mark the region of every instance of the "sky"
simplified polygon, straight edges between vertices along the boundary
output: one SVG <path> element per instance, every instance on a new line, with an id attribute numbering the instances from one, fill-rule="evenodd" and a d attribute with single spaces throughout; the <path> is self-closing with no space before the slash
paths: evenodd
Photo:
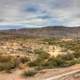
<path id="1" fill-rule="evenodd" d="M 80 26 L 80 0 L 0 0 L 0 29 L 11 28 L 17 28 L 21 27 L 19 28 L 23 27 L 32 28 L 49 26 L 66 26 L 70 27 L 75 26 Z"/>

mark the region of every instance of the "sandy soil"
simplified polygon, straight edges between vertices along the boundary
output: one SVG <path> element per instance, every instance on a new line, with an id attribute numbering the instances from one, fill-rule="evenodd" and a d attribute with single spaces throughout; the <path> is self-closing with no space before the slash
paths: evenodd
<path id="1" fill-rule="evenodd" d="M 49 52 L 48 53 L 52 56 L 56 56 L 60 54 L 65 54 L 65 52 L 62 52 L 62 48 L 58 46 L 49 46 Z M 54 49 L 53 50 L 53 48 L 54 48 Z"/>
<path id="2" fill-rule="evenodd" d="M 33 77 L 29 77 L 23 78 L 21 75 L 24 70 L 19 70 L 18 68 L 15 72 L 14 70 L 13 73 L 7 74 L 9 73 L 0 72 L 0 80 L 45 80 L 51 77 L 56 77 L 54 76 L 60 75 L 64 73 L 64 74 L 69 72 L 72 71 L 80 70 L 80 65 L 78 64 L 67 68 L 63 68 L 51 69 L 46 69 L 41 71 Z M 68 80 L 74 80 L 74 79 L 72 79 L 72 78 L 74 78 L 72 76 L 70 77 L 68 77 L 71 78 L 71 79 L 69 79 L 68 78 L 67 76 L 67 79 Z M 79 79 L 75 79 L 75 80 L 80 80 L 80 77 Z M 63 79 L 65 80 L 67 80 L 65 79 Z"/>

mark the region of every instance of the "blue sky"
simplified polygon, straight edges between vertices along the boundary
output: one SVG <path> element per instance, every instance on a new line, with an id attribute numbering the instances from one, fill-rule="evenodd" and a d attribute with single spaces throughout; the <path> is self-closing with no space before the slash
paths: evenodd
<path id="1" fill-rule="evenodd" d="M 20 28 L 23 27 L 29 27 L 27 28 L 35 27 L 33 28 L 38 27 L 51 26 L 60 25 L 72 27 L 73 26 L 79 26 L 80 24 L 80 0 L 0 0 L 0 28 L 2 29 L 9 28 L 13 28 L 13 26 L 17 28 L 20 26 Z"/>

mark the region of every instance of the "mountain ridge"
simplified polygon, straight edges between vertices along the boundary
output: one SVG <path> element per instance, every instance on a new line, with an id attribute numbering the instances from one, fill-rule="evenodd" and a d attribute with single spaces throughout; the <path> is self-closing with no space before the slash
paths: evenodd
<path id="1" fill-rule="evenodd" d="M 65 27 L 61 26 L 63 27 L 59 26 L 55 27 L 57 26 L 51 27 L 53 26 L 49 27 L 37 28 L 26 28 L 14 29 L 4 30 L 0 30 L 0 34 L 4 35 L 5 33 L 5 37 L 7 35 L 8 37 L 8 35 L 12 36 L 16 35 L 14 36 L 18 35 L 16 36 L 22 36 L 20 35 L 27 37 L 25 36 L 34 37 L 51 37 L 64 38 L 80 38 L 80 27 L 79 26 L 77 27 Z"/>

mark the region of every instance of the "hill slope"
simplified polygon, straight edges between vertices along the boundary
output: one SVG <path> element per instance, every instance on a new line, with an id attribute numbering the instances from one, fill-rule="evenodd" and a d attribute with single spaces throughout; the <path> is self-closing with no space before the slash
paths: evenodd
<path id="1" fill-rule="evenodd" d="M 10 36 L 10 37 L 13 36 L 27 36 L 31 37 L 29 36 L 34 37 L 52 37 L 65 38 L 80 38 L 80 27 L 45 27 L 43 28 L 36 28 L 30 29 L 24 28 L 20 29 L 16 29 L 4 30 L 0 31 L 0 34 L 5 37 Z"/>

